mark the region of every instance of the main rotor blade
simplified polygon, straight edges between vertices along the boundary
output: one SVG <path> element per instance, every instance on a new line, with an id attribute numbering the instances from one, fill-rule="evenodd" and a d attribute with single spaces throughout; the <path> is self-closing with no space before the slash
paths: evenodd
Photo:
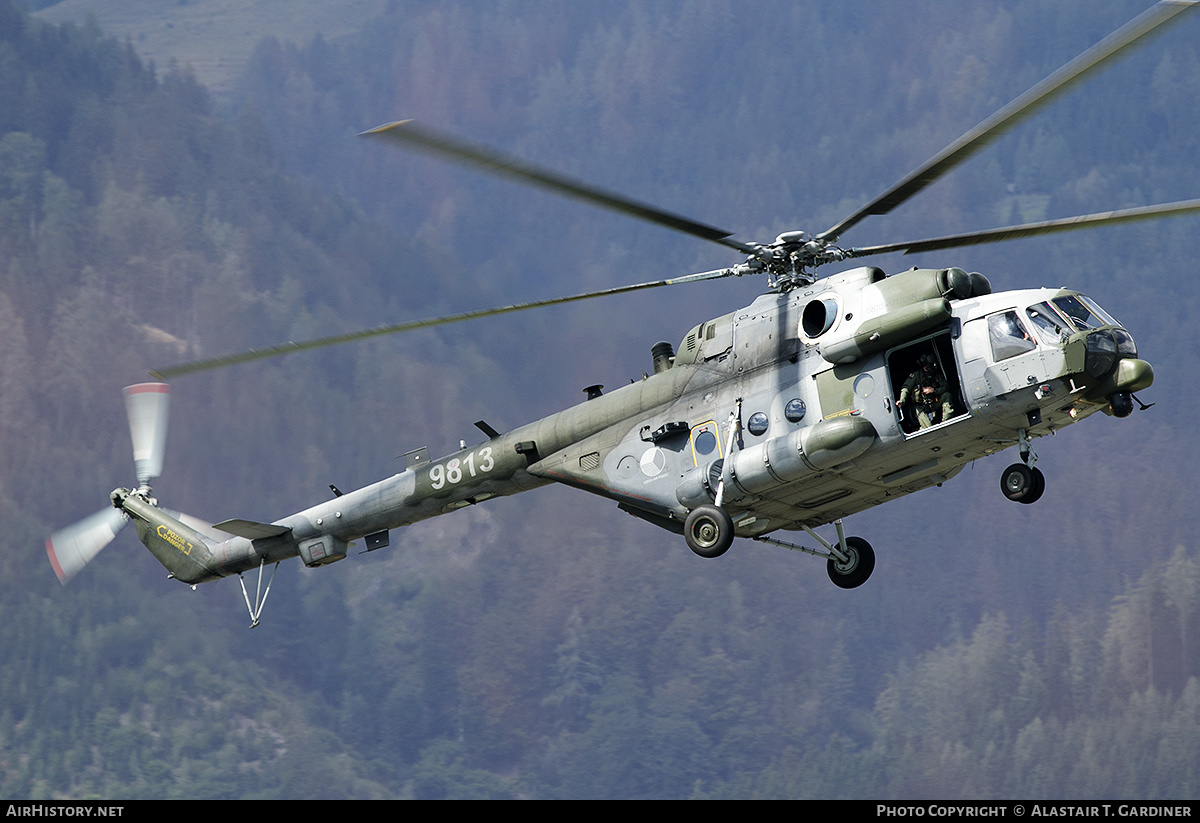
<path id="1" fill-rule="evenodd" d="M 848 249 L 847 257 L 855 258 L 901 251 L 906 254 L 988 243 L 1126 222 L 1131 222 L 1200 211 L 1200 198 L 1167 204 L 1126 209 L 1024 224 L 928 239 Z"/>
<path id="2" fill-rule="evenodd" d="M 1200 4 L 1197 0 L 1161 0 L 1151 8 L 1071 61 L 963 135 L 921 166 L 869 203 L 817 237 L 823 240 L 834 240 L 867 216 L 886 214 L 999 137 L 1110 59 L 1148 34 Z"/>
<path id="3" fill-rule="evenodd" d="M 735 267 L 688 275 L 682 277 L 623 286 L 580 294 L 472 311 L 430 319 L 412 321 L 300 342 L 294 342 L 153 370 L 149 374 L 157 379 L 164 380 L 188 374 L 365 339 L 503 314 L 672 285 L 753 273 L 754 269 L 744 263 Z"/>
<path id="4" fill-rule="evenodd" d="M 731 233 L 565 176 L 487 147 L 465 141 L 457 137 L 409 120 L 404 120 L 383 125 L 362 133 L 363 136 L 384 138 L 455 163 L 545 189 L 561 195 L 624 214 L 732 248 L 746 254 L 753 254 L 758 247 L 731 239 Z"/>

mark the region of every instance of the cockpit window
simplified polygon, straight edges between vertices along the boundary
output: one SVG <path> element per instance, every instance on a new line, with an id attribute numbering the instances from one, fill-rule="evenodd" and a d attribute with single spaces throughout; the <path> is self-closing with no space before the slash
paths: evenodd
<path id="1" fill-rule="evenodd" d="M 1052 345 L 1056 345 L 1071 334 L 1071 329 L 1057 312 L 1047 303 L 1043 302 L 1026 309 L 1026 314 L 1043 342 Z"/>
<path id="2" fill-rule="evenodd" d="M 988 316 L 988 327 L 993 359 L 998 362 L 1036 349 L 1036 343 L 1021 323 L 1015 310 Z"/>
<path id="3" fill-rule="evenodd" d="M 1100 308 L 1095 302 L 1083 295 L 1072 295 L 1056 298 L 1053 302 L 1071 321 L 1080 332 L 1104 326 L 1120 326 L 1117 322 Z"/>
<path id="4" fill-rule="evenodd" d="M 1101 307 L 1092 299 L 1084 295 L 1078 295 L 1080 301 L 1089 307 L 1093 314 L 1100 318 L 1108 325 L 1117 326 L 1122 326 L 1115 318 Z"/>

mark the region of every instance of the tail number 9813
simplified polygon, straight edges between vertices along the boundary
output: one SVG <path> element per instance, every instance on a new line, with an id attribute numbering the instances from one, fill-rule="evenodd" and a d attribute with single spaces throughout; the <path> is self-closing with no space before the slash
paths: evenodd
<path id="1" fill-rule="evenodd" d="M 440 490 L 448 484 L 452 485 L 460 483 L 466 477 L 475 478 L 478 474 L 490 472 L 495 466 L 491 447 L 485 447 L 476 452 L 471 452 L 462 458 L 454 458 L 443 464 L 439 463 L 432 466 L 429 471 L 429 479 L 434 490 Z"/>

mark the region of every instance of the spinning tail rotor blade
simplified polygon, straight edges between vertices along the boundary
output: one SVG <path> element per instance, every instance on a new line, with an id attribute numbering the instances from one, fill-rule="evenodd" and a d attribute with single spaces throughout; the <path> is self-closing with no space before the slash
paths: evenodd
<path id="1" fill-rule="evenodd" d="M 168 417 L 169 387 L 163 383 L 145 383 L 126 387 L 124 392 L 133 448 L 133 454 L 139 487 L 148 487 L 150 480 L 161 475 Z"/>
<path id="2" fill-rule="evenodd" d="M 53 568 L 61 583 L 65 584 L 106 546 L 111 542 L 127 520 L 125 513 L 111 506 L 51 535 L 46 541 L 46 551 Z"/>
<path id="3" fill-rule="evenodd" d="M 126 387 L 124 391 L 139 488 L 148 493 L 150 480 L 161 475 L 166 434 L 169 390 L 164 383 L 145 383 Z M 64 585 L 112 541 L 128 519 L 123 510 L 109 507 L 53 534 L 45 542 L 47 554 L 57 576 Z"/>

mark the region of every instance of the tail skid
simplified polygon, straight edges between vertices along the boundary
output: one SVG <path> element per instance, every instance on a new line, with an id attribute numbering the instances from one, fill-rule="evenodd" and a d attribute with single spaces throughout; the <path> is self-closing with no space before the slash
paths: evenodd
<path id="1" fill-rule="evenodd" d="M 112 493 L 113 504 L 134 522 L 140 540 L 169 572 L 169 576 L 192 586 L 227 576 L 216 553 L 219 545 L 217 541 L 207 536 L 190 522 L 193 518 L 164 511 L 135 491 L 120 488 Z M 259 562 L 256 594 L 252 604 L 242 573 L 237 573 L 251 621 L 250 628 L 258 627 L 278 566 L 278 560 L 273 565 L 271 575 L 264 590 L 263 579 L 267 559 L 265 554 Z M 249 524 L 245 521 L 226 521 L 232 524 L 241 524 L 244 532 L 251 526 L 257 527 L 256 536 L 277 536 L 290 530 L 263 524 Z"/>
<path id="2" fill-rule="evenodd" d="M 271 576 L 264 591 L 262 587 L 263 570 L 266 562 L 264 558 L 259 567 L 255 603 L 251 605 L 245 583 L 241 573 L 238 574 L 239 580 L 244 598 L 252 621 L 249 628 L 254 628 L 259 625 L 262 612 L 269 594 L 279 562 L 275 563 L 272 568 Z"/>

